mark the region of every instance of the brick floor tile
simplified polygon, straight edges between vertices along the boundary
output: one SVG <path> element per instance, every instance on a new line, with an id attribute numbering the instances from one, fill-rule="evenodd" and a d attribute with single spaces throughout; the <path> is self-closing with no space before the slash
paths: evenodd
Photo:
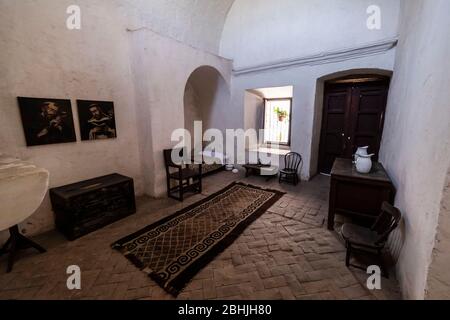
<path id="1" fill-rule="evenodd" d="M 278 276 L 269 278 L 263 280 L 264 287 L 267 289 L 277 288 L 282 287 L 287 285 L 286 279 L 282 276 Z"/>
<path id="2" fill-rule="evenodd" d="M 249 286 L 253 288 L 254 291 L 263 291 L 265 288 L 262 280 L 257 272 L 252 272 L 254 273 L 250 273 L 249 278 L 250 276 L 250 281 Z"/>
<path id="3" fill-rule="evenodd" d="M 249 249 L 260 248 L 258 247 L 263 247 L 267 246 L 267 244 L 266 240 L 262 239 L 260 240 L 258 240 L 252 241 L 247 244 Z"/>
<path id="4" fill-rule="evenodd" d="M 271 270 L 268 268 L 266 263 L 264 262 L 257 262 L 256 264 L 256 268 L 260 277 L 263 279 L 268 278 L 272 276 Z"/>
<path id="5" fill-rule="evenodd" d="M 271 267 L 270 271 L 273 276 L 276 276 L 288 274 L 292 272 L 292 271 L 289 265 L 280 265 L 282 266 L 277 266 Z"/>
<path id="6" fill-rule="evenodd" d="M 130 289 L 126 291 L 125 297 L 126 299 L 135 300 L 140 299 L 151 296 L 151 289 L 148 287 L 144 287 L 142 288 Z"/>
<path id="7" fill-rule="evenodd" d="M 343 288 L 348 287 L 353 285 L 358 284 L 358 280 L 351 274 L 349 274 L 347 275 L 338 277 L 333 280 L 337 287 Z"/>
<path id="8" fill-rule="evenodd" d="M 238 285 L 232 285 L 228 286 L 221 286 L 216 288 L 217 296 L 219 298 L 224 298 L 237 295 L 240 293 L 240 289 Z"/>
<path id="9" fill-rule="evenodd" d="M 284 276 L 288 285 L 292 292 L 296 297 L 299 296 L 304 295 L 307 293 L 303 286 L 302 286 L 298 280 L 295 275 L 289 274 Z"/>
<path id="10" fill-rule="evenodd" d="M 207 299 L 213 299 L 217 297 L 215 282 L 211 279 L 205 279 L 207 280 L 202 280 L 203 282 L 203 290 L 204 298 Z"/>
<path id="11" fill-rule="evenodd" d="M 368 289 L 364 289 L 360 284 L 358 284 L 348 287 L 342 289 L 346 296 L 350 299 L 354 299 L 362 297 L 368 295 Z"/>
<path id="12" fill-rule="evenodd" d="M 244 264 L 244 261 L 240 253 L 233 253 L 231 256 L 233 265 L 236 266 Z"/>
<path id="13" fill-rule="evenodd" d="M 308 294 L 306 295 L 305 295 L 297 297 L 298 300 L 322 300 L 322 296 L 319 294 Z"/>
<path id="14" fill-rule="evenodd" d="M 324 292 L 328 291 L 329 284 L 328 282 L 324 280 L 319 280 L 321 281 L 317 281 L 307 282 L 303 284 L 303 285 L 305 289 L 309 294 L 313 294 L 317 293 Z"/>
<path id="15" fill-rule="evenodd" d="M 296 297 L 292 291 L 292 289 L 291 288 L 287 286 L 288 287 L 283 287 L 279 288 L 279 291 L 281 295 L 283 300 L 296 300 Z"/>

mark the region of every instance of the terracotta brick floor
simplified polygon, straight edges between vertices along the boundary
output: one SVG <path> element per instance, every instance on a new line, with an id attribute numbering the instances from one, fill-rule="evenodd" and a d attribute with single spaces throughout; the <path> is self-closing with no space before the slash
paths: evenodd
<path id="1" fill-rule="evenodd" d="M 192 281 L 177 299 L 394 299 L 400 299 L 395 279 L 382 279 L 382 290 L 370 291 L 365 286 L 367 276 L 363 271 L 356 269 L 347 269 L 344 264 L 345 250 L 338 234 L 327 230 L 324 223 L 326 217 L 329 179 L 319 176 L 296 187 L 278 183 L 275 179 L 268 183 L 261 177 L 243 178 L 243 174 L 235 175 L 226 171 L 205 179 L 203 194 L 190 197 L 182 204 L 173 200 L 142 198 L 138 199 L 138 213 L 70 243 L 55 231 L 36 237 L 37 241 L 48 249 L 47 253 L 40 255 L 30 250 L 21 253 L 12 273 L 5 274 L 6 258 L 0 257 L 0 299 L 173 299 L 118 252 L 110 248 L 111 243 L 188 205 L 224 187 L 236 179 L 256 185 L 284 190 L 287 194 L 253 224 L 226 250 L 194 277 Z M 81 269 L 82 290 L 69 291 L 66 286 L 66 268 L 70 265 L 78 265 Z"/>

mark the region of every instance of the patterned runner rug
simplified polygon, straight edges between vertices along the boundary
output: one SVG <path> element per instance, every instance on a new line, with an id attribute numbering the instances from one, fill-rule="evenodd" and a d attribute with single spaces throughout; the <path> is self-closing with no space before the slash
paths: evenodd
<path id="1" fill-rule="evenodd" d="M 112 247 L 118 250 L 139 268 L 145 272 L 170 294 L 177 296 L 184 287 L 195 275 L 199 271 L 225 249 L 254 221 L 282 197 L 284 193 L 278 191 L 265 189 L 240 183 L 234 183 L 220 191 L 166 218 L 114 243 Z"/>

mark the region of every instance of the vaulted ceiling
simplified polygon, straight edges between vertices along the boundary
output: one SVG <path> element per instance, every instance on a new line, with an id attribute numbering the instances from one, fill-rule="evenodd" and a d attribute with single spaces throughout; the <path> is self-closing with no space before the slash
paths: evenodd
<path id="1" fill-rule="evenodd" d="M 215 53 L 219 53 L 220 41 L 223 28 L 228 13 L 235 0 L 134 0 L 122 0 L 135 10 L 135 13 L 147 27 L 157 32 L 196 47 Z"/>

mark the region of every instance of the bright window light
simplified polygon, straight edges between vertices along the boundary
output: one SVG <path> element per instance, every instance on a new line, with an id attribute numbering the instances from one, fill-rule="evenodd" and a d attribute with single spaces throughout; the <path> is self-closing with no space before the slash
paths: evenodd
<path id="1" fill-rule="evenodd" d="M 290 145 L 290 139 L 291 115 L 292 99 L 266 99 L 265 102 L 265 114 L 264 127 L 265 131 L 264 138 L 264 143 L 268 144 L 272 143 L 276 143 L 282 145 Z"/>

